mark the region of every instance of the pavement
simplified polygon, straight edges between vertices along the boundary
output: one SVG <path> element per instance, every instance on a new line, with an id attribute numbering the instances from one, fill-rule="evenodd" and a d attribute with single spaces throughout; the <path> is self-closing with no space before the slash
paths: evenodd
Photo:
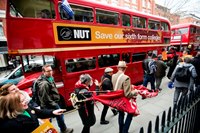
<path id="1" fill-rule="evenodd" d="M 155 124 L 155 120 L 158 115 L 161 121 L 162 112 L 164 111 L 168 111 L 168 109 L 173 103 L 173 97 L 174 89 L 168 89 L 167 85 L 169 81 L 165 76 L 161 85 L 162 91 L 155 97 L 142 100 L 140 95 L 137 98 L 137 103 L 140 114 L 139 116 L 133 117 L 133 119 L 129 129 L 129 133 L 139 133 L 141 127 L 144 127 L 144 132 L 147 132 L 147 129 L 149 121 L 152 121 L 153 128 L 154 130 Z M 100 124 L 100 120 L 101 112 L 103 108 L 103 106 L 101 103 L 97 103 L 97 107 L 95 107 L 96 122 L 94 126 L 91 127 L 91 133 L 117 133 L 119 132 L 118 127 L 118 115 L 114 116 L 110 109 L 108 111 L 106 118 L 110 123 L 106 125 L 102 125 Z M 83 127 L 82 123 L 77 110 L 73 110 L 66 113 L 65 114 L 65 122 L 68 128 L 74 128 L 74 133 L 80 133 Z M 53 122 L 54 127 L 59 131 L 59 129 L 57 125 L 56 119 L 53 119 L 52 124 Z M 149 84 L 147 88 L 151 88 Z"/>

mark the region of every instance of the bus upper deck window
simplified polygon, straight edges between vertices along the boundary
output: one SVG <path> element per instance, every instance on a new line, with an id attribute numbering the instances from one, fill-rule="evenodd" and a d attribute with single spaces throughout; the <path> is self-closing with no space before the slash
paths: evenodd
<path id="1" fill-rule="evenodd" d="M 127 26 L 130 27 L 130 16 L 125 14 L 122 14 L 122 24 L 123 26 Z"/>
<path id="2" fill-rule="evenodd" d="M 133 16 L 132 19 L 132 25 L 137 28 L 146 28 L 146 19 L 144 18 L 139 17 L 135 16 Z"/>
<path id="3" fill-rule="evenodd" d="M 165 22 L 161 22 L 162 30 L 167 31 L 169 31 L 169 25 Z"/>
<path id="4" fill-rule="evenodd" d="M 118 13 L 112 12 L 101 10 L 96 10 L 96 19 L 97 23 L 106 24 L 117 25 L 120 23 L 118 22 L 119 14 Z"/>
<path id="5" fill-rule="evenodd" d="M 65 19 L 70 20 L 70 19 L 75 21 L 86 22 L 93 22 L 93 10 L 92 8 L 84 7 L 85 6 L 70 5 L 74 13 L 74 14 L 73 18 L 69 18 L 68 14 L 66 12 L 62 12 L 64 11 L 60 8 L 60 11 L 61 19 Z"/>
<path id="6" fill-rule="evenodd" d="M 32 0 L 28 0 L 24 1 L 20 0 L 11 0 L 10 3 L 10 15 L 13 17 L 18 17 L 39 18 L 43 18 L 50 19 L 55 18 L 54 3 L 50 0 Z"/>
<path id="7" fill-rule="evenodd" d="M 152 20 L 149 20 L 148 24 L 148 28 L 154 30 L 160 30 L 161 29 L 160 22 Z"/>

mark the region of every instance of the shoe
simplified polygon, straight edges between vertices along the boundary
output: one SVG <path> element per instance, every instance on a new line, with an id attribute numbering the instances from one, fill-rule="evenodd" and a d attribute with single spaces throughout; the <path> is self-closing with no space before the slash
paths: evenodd
<path id="1" fill-rule="evenodd" d="M 142 100 L 146 99 L 146 97 L 142 97 Z"/>
<path id="2" fill-rule="evenodd" d="M 62 133 L 73 133 L 73 128 L 67 128 L 66 130 L 61 132 Z"/>
<path id="3" fill-rule="evenodd" d="M 100 124 L 109 124 L 109 121 L 108 121 L 104 120 L 106 121 L 101 121 Z"/>

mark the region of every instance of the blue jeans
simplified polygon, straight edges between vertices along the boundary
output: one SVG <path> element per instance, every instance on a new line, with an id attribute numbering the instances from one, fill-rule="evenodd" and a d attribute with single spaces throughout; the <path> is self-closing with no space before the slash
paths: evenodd
<path id="1" fill-rule="evenodd" d="M 60 129 L 60 131 L 65 131 L 67 129 L 64 119 L 64 115 L 63 114 L 61 115 L 57 115 L 56 117 L 57 123 Z M 60 106 L 58 105 L 53 109 L 60 109 Z"/>
<path id="2" fill-rule="evenodd" d="M 144 77 L 143 86 L 147 87 L 148 82 L 150 82 L 151 86 L 151 90 L 154 90 L 155 92 L 155 78 L 153 74 L 149 75 L 151 74 L 144 74 Z"/>
<path id="3" fill-rule="evenodd" d="M 174 101 L 174 105 L 179 103 L 178 102 L 178 101 L 182 102 L 185 97 L 186 97 L 188 92 L 188 88 L 182 87 L 176 87 L 175 89 L 173 103 Z M 181 92 L 182 94 L 180 100 L 179 99 Z"/>
<path id="4" fill-rule="evenodd" d="M 120 133 L 128 133 L 129 128 L 132 121 L 133 115 L 131 114 L 127 114 L 127 116 L 124 124 L 124 119 L 125 113 L 121 111 L 119 111 L 119 115 L 118 119 L 119 129 Z"/>

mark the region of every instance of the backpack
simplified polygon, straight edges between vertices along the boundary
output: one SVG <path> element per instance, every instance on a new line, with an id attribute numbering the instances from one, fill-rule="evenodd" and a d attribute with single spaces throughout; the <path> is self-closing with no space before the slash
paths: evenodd
<path id="1" fill-rule="evenodd" d="M 33 83 L 32 90 L 32 100 L 36 103 L 37 103 L 39 107 L 41 103 L 40 102 L 38 94 L 39 88 L 37 81 L 39 80 L 37 80 Z"/>
<path id="2" fill-rule="evenodd" d="M 189 82 L 190 80 L 190 74 L 191 76 L 189 69 L 191 67 L 186 67 L 182 66 L 184 67 L 178 67 L 175 73 L 175 79 L 180 82 Z"/>
<path id="3" fill-rule="evenodd" d="M 150 60 L 148 64 L 149 74 L 154 74 L 155 73 L 157 69 L 157 65 L 155 61 L 156 60 Z"/>

